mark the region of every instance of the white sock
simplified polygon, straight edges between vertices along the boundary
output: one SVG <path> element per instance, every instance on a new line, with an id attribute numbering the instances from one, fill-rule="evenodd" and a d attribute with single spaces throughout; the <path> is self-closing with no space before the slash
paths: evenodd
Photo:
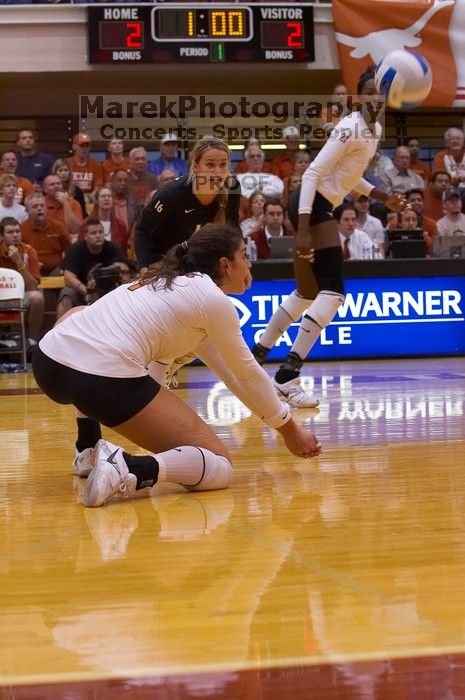
<path id="1" fill-rule="evenodd" d="M 232 465 L 226 458 L 215 454 L 208 449 L 191 446 L 182 446 L 154 455 L 159 466 L 158 482 L 169 482 L 183 485 L 189 490 L 213 490 L 226 488 L 230 484 L 232 477 Z"/>
<path id="2" fill-rule="evenodd" d="M 165 482 L 190 485 L 198 483 L 202 477 L 204 469 L 204 456 L 199 448 L 192 446 L 182 446 L 154 455 L 159 464 L 159 470 L 158 483 Z"/>

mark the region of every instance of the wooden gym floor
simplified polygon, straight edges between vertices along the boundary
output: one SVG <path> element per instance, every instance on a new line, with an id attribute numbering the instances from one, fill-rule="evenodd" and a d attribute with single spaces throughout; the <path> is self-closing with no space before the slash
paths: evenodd
<path id="1" fill-rule="evenodd" d="M 72 408 L 55 406 L 38 391 L 31 374 L 0 374 L 0 400 L 2 465 L 0 469 L 0 697 L 13 699 L 88 698 L 143 698 L 312 699 L 452 700 L 465 698 L 465 472 L 464 447 L 465 370 L 463 358 L 306 364 L 306 384 L 321 400 L 320 410 L 300 410 L 293 415 L 314 429 L 326 450 L 318 460 L 304 461 L 288 455 L 274 432 L 264 427 L 202 366 L 183 369 L 178 393 L 218 430 L 235 455 L 235 475 L 231 488 L 218 492 L 188 494 L 176 486 L 159 486 L 128 501 L 116 501 L 102 508 L 86 509 L 77 502 L 84 483 L 70 474 L 75 436 Z"/>

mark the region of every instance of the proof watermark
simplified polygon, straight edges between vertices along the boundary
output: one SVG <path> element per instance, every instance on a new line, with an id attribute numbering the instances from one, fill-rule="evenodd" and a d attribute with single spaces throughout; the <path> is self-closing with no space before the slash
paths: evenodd
<path id="1" fill-rule="evenodd" d="M 149 95 L 120 96 L 114 95 L 79 95 L 80 130 L 86 132 L 93 141 L 106 141 L 116 138 L 129 142 L 159 142 L 167 132 L 183 142 L 192 142 L 209 135 L 222 139 L 231 144 L 242 144 L 252 138 L 265 142 L 283 142 L 284 138 L 296 137 L 301 141 L 325 141 L 329 133 L 343 118 L 356 112 L 363 118 L 354 122 L 353 128 L 359 130 L 364 128 L 373 129 L 376 122 L 384 126 L 385 101 L 381 96 L 346 96 L 336 99 L 332 96 L 285 96 L 269 95 L 265 96 Z"/>

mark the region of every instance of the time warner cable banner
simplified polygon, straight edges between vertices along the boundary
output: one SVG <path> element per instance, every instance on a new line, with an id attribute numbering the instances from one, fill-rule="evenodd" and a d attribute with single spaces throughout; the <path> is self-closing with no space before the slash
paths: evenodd
<path id="1" fill-rule="evenodd" d="M 402 357 L 420 355 L 465 354 L 465 277 L 345 279 L 346 298 L 332 322 L 322 333 L 311 353 L 312 358 L 329 359 L 367 357 Z M 244 336 L 250 348 L 258 341 L 271 315 L 285 297 L 291 293 L 296 286 L 293 280 L 255 281 L 250 289 L 240 297 L 231 297 L 238 311 Z M 297 334 L 299 323 L 294 323 L 279 340 L 268 356 L 270 360 L 281 360 L 288 352 Z"/>

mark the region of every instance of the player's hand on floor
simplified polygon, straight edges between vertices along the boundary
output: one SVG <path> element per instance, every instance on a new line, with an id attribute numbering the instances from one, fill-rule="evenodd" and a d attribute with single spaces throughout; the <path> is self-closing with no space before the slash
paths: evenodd
<path id="1" fill-rule="evenodd" d="M 307 430 L 300 426 L 292 419 L 278 430 L 284 439 L 287 449 L 293 454 L 302 458 L 308 458 L 318 456 L 322 451 L 322 447 L 320 442 L 313 432 Z"/>

